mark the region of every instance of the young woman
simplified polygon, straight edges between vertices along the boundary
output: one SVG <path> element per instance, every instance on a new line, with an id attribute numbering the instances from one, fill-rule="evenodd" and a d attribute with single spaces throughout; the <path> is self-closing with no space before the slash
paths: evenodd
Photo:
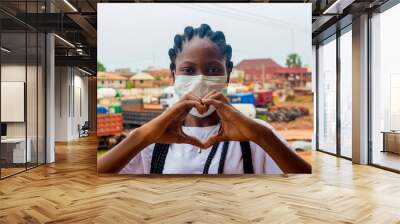
<path id="1" fill-rule="evenodd" d="M 302 173 L 311 173 L 311 166 L 295 153 L 284 139 L 280 137 L 270 125 L 264 121 L 248 118 L 230 105 L 224 94 L 233 65 L 231 60 L 232 48 L 226 44 L 224 33 L 217 31 L 213 31 L 206 23 L 197 28 L 186 27 L 182 35 L 178 34 L 174 39 L 174 46 L 169 51 L 171 62 L 170 67 L 174 80 L 174 87 L 178 100 L 158 117 L 134 130 L 120 143 L 110 150 L 98 160 L 98 172 L 103 173 L 142 174 L 236 174 L 250 173 L 259 174 Z"/>

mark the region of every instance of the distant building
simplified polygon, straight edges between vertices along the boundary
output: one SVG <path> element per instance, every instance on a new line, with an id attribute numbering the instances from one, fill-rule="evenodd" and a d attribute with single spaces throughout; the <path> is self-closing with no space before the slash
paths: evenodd
<path id="1" fill-rule="evenodd" d="M 159 86 L 155 83 L 155 78 L 151 75 L 147 73 L 140 73 L 131 77 L 130 80 L 132 80 L 135 88 L 151 88 Z"/>
<path id="2" fill-rule="evenodd" d="M 115 69 L 115 72 L 123 76 L 128 77 L 128 79 L 135 74 L 129 69 L 131 68 L 118 68 L 120 69 Z"/>
<path id="3" fill-rule="evenodd" d="M 169 68 L 149 68 L 145 70 L 142 71 L 149 74 L 155 78 L 154 83 L 155 85 L 160 86 L 168 86 L 173 85 L 173 77 Z"/>
<path id="4" fill-rule="evenodd" d="M 247 59 L 243 60 L 235 66 L 236 69 L 244 71 L 244 81 L 250 83 L 248 82 L 263 83 L 267 83 L 271 85 L 275 88 L 307 88 L 311 86 L 311 73 L 308 68 L 300 67 L 284 67 L 280 65 L 273 60 L 269 58 L 262 59 Z"/>
<path id="5" fill-rule="evenodd" d="M 127 85 L 128 78 L 119 74 L 120 73 L 112 72 L 98 72 L 97 75 L 97 86 L 107 88 L 123 89 L 126 88 L 126 83 Z"/>

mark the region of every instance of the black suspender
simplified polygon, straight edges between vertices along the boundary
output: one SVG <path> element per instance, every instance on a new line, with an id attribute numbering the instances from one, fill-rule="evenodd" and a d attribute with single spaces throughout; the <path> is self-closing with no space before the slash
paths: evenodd
<path id="1" fill-rule="evenodd" d="M 219 144 L 220 143 L 215 143 L 217 144 L 214 144 L 210 152 L 208 157 L 207 158 L 203 171 L 203 174 L 208 174 L 209 170 L 209 168 L 214 157 L 217 151 Z"/>
<path id="2" fill-rule="evenodd" d="M 153 151 L 151 163 L 150 174 L 162 174 L 164 168 L 166 157 L 168 153 L 169 148 L 170 144 L 164 144 L 156 143 Z M 245 174 L 252 174 L 254 173 L 253 169 L 252 158 L 251 150 L 249 142 L 240 142 L 243 160 L 243 169 Z M 219 143 L 213 144 L 213 146 L 208 156 L 203 170 L 203 174 L 208 174 L 211 163 L 218 149 Z M 229 141 L 225 141 L 222 149 L 220 161 L 219 160 L 218 175 L 223 173 L 227 152 L 229 145 Z"/>
<path id="3" fill-rule="evenodd" d="M 247 140 L 246 142 L 240 142 L 242 154 L 243 162 L 243 169 L 245 174 L 253 174 L 254 172 L 253 168 L 251 151 L 250 144 Z"/>
<path id="4" fill-rule="evenodd" d="M 159 144 L 157 143 L 154 148 L 154 150 L 152 156 L 151 166 L 150 173 L 153 174 L 162 174 L 163 168 L 164 170 L 165 160 L 168 152 L 169 146 L 169 144 Z"/>
<path id="5" fill-rule="evenodd" d="M 229 144 L 229 141 L 225 141 L 223 147 L 221 154 L 221 158 L 220 158 L 218 170 L 218 174 L 223 174 L 225 161 L 226 159 L 227 152 Z"/>

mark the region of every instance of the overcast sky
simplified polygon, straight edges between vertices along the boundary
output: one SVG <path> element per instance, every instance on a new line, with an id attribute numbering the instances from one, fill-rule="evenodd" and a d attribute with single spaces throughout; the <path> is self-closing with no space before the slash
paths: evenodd
<path id="1" fill-rule="evenodd" d="M 151 66 L 168 68 L 170 62 L 167 52 L 173 45 L 173 37 L 178 33 L 183 33 L 184 28 L 189 25 L 195 27 L 203 23 L 209 24 L 213 30 L 220 30 L 224 32 L 228 44 L 232 46 L 233 52 L 232 59 L 235 65 L 243 59 L 254 58 L 271 58 L 283 66 L 288 54 L 294 52 L 299 54 L 304 64 L 311 65 L 311 4 L 265 4 L 261 3 L 225 4 L 189 4 L 125 3 L 98 3 L 98 60 L 104 64 L 109 71 L 118 68 L 129 68 L 133 71 L 141 70 Z"/>

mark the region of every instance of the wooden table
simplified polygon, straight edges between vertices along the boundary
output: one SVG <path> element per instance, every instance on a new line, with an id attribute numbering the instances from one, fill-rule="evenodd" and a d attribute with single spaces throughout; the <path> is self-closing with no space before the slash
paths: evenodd
<path id="1" fill-rule="evenodd" d="M 398 154 L 400 154 L 400 131 L 384 131 L 380 132 L 383 133 L 383 148 L 382 152 L 390 152 Z"/>

